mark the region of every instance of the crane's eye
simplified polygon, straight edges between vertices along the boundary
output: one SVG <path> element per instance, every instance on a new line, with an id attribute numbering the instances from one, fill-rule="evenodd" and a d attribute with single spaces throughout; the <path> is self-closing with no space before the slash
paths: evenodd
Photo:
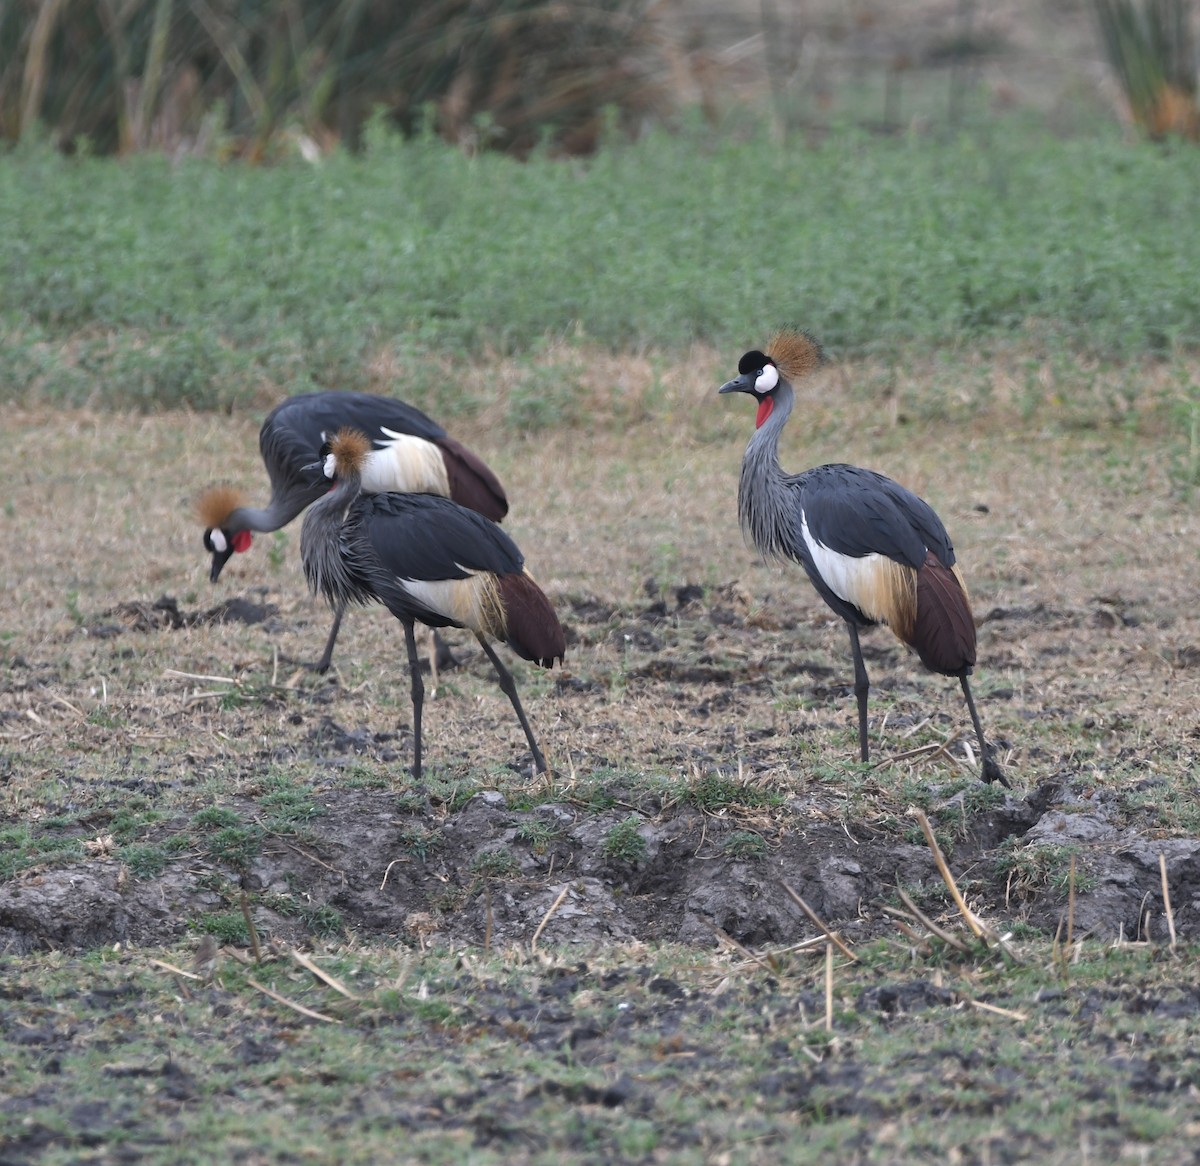
<path id="1" fill-rule="evenodd" d="M 764 394 L 773 390 L 779 382 L 779 375 L 776 366 L 772 364 L 766 364 L 758 374 L 754 383 L 755 393 Z"/>

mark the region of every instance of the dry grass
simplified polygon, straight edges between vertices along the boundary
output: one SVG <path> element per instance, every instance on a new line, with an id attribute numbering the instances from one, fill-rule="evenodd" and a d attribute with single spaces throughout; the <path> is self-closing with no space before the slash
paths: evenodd
<path id="1" fill-rule="evenodd" d="M 804 780 L 806 764 L 845 759 L 854 716 L 847 696 L 812 701 L 812 678 L 783 667 L 808 661 L 832 670 L 830 683 L 845 684 L 851 675 L 844 633 L 797 570 L 762 567 L 742 544 L 734 513 L 737 470 L 751 415 L 714 394 L 725 372 L 718 356 L 701 349 L 685 369 L 657 368 L 654 359 L 593 360 L 579 370 L 580 392 L 602 418 L 627 415 L 632 421 L 515 438 L 488 411 L 455 431 L 497 468 L 514 502 L 509 525 L 535 574 L 572 624 L 572 603 L 591 596 L 615 612 L 608 625 L 588 626 L 568 655 L 569 673 L 599 684 L 599 695 L 584 704 L 558 702 L 541 674 L 525 673 L 532 714 L 560 771 L 587 763 L 684 767 L 689 749 L 740 740 L 755 725 L 786 729 L 757 748 L 758 761 L 785 785 Z M 1160 436 L 1021 423 L 1005 409 L 975 420 L 896 424 L 894 401 L 919 400 L 923 385 L 901 383 L 882 401 L 870 368 L 834 368 L 810 384 L 789 434 L 784 462 L 795 469 L 820 460 L 851 460 L 887 471 L 931 500 L 952 532 L 981 619 L 995 608 L 1021 609 L 1016 617 L 982 623 L 980 652 L 982 707 L 989 732 L 1012 743 L 1008 762 L 1029 786 L 1078 757 L 1099 772 L 1134 747 L 1139 758 L 1186 758 L 1195 753 L 1198 619 L 1183 580 L 1194 577 L 1197 540 L 1195 509 L 1172 498 Z M 0 623 L 6 659 L 23 662 L 0 691 L 4 736 L 25 748 L 91 752 L 121 742 L 186 755 L 203 738 L 219 755 L 238 748 L 220 699 L 164 671 L 237 678 L 244 686 L 315 682 L 288 662 L 316 657 L 328 623 L 323 608 L 305 593 L 297 561 L 298 529 L 288 530 L 285 554 L 264 538 L 212 588 L 190 506 L 198 490 L 215 480 L 229 480 L 254 497 L 265 493 L 252 417 L 15 412 L 9 418 L 11 464 L 1 585 L 15 600 Z M 397 629 L 381 610 L 351 617 L 336 655 L 343 682 L 358 696 L 360 721 L 378 730 L 406 719 L 407 690 Z M 519 744 L 503 698 L 478 666 L 453 678 L 428 719 L 432 758 L 454 743 L 462 760 L 486 768 Z M 952 685 L 925 673 L 882 630 L 869 636 L 874 681 L 896 686 L 873 705 L 873 735 L 883 718 L 935 716 L 936 732 L 955 737 L 968 726 Z M 119 604 L 170 594 L 190 611 L 257 587 L 280 609 L 277 632 L 236 624 L 97 638 L 85 629 L 120 622 Z M 674 589 L 690 583 L 708 587 L 708 603 L 725 602 L 757 633 L 750 638 L 665 624 L 655 651 L 643 651 L 621 632 L 648 604 L 647 587 L 675 609 Z M 685 701 L 653 678 L 699 661 L 722 666 L 740 678 L 772 673 L 775 681 L 717 700 L 729 682 L 702 683 Z M 914 744 L 884 725 L 881 757 Z M 501 365 L 494 370 L 499 400 L 516 372 Z M 254 728 L 286 739 L 286 721 Z M 994 689 L 1011 689 L 1011 700 L 989 700 Z M 105 728 L 107 708 L 121 725 Z"/>

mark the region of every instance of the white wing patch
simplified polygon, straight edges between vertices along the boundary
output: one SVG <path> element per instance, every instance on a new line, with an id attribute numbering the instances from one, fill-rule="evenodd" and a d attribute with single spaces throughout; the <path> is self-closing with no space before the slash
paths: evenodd
<path id="1" fill-rule="evenodd" d="M 817 540 L 810 531 L 806 515 L 801 511 L 801 533 L 818 572 L 825 583 L 835 595 L 858 608 L 868 618 L 890 624 L 894 628 L 908 620 L 905 608 L 915 604 L 915 572 L 879 553 L 871 553 L 857 558 L 834 551 Z"/>
<path id="2" fill-rule="evenodd" d="M 389 440 L 380 448 L 371 450 L 365 462 L 362 475 L 362 488 L 364 493 L 428 493 L 449 496 L 449 481 L 440 449 L 434 443 L 412 435 L 397 433 L 381 426 L 381 431 Z"/>
<path id="3" fill-rule="evenodd" d="M 817 540 L 810 530 L 803 510 L 801 516 L 801 528 L 802 536 L 820 575 L 826 584 L 839 598 L 861 608 L 860 599 L 864 581 L 882 556 L 876 553 L 860 557 L 852 557 L 832 550 Z"/>
<path id="4" fill-rule="evenodd" d="M 439 580 L 423 580 L 396 578 L 399 585 L 419 603 L 426 608 L 450 619 L 458 625 L 503 639 L 503 613 L 493 576 L 487 573 L 469 574 L 465 579 Z"/>

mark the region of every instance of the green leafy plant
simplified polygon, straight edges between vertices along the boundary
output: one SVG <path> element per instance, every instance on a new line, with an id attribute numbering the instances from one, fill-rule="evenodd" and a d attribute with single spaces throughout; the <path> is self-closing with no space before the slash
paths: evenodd
<path id="1" fill-rule="evenodd" d="M 758 859 L 766 856 L 768 849 L 766 841 L 758 834 L 752 831 L 735 831 L 726 838 L 722 846 L 723 853 L 731 857 L 745 859 Z"/>
<path id="2" fill-rule="evenodd" d="M 640 834 L 641 819 L 638 815 L 632 814 L 608 830 L 602 845 L 602 852 L 606 858 L 612 861 L 629 865 L 636 865 L 645 859 L 648 849 L 646 839 Z"/>

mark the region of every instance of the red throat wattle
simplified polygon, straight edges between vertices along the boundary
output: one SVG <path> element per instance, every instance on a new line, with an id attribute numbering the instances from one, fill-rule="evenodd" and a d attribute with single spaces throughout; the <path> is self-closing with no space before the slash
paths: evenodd
<path id="1" fill-rule="evenodd" d="M 244 530 L 234 533 L 231 539 L 231 545 L 234 552 L 241 553 L 246 551 L 250 548 L 252 541 L 252 537 L 249 531 Z"/>
<path id="2" fill-rule="evenodd" d="M 769 396 L 760 399 L 758 406 L 756 421 L 756 428 L 761 427 L 766 421 L 770 415 L 773 409 L 773 398 Z"/>

